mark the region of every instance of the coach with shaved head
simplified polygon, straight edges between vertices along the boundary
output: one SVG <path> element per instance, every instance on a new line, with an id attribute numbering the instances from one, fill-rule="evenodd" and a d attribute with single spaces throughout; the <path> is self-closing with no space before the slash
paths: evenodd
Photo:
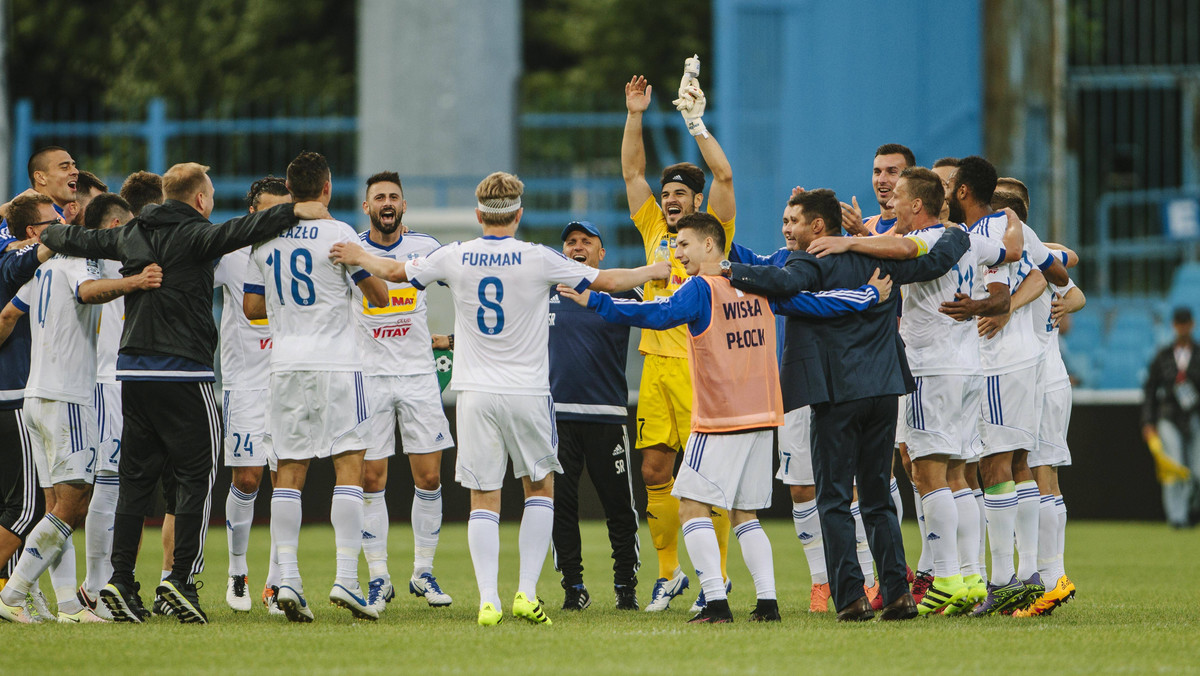
<path id="1" fill-rule="evenodd" d="M 99 594 L 116 621 L 141 622 L 145 614 L 134 578 L 134 566 L 143 524 L 154 504 L 153 491 L 166 459 L 173 465 L 177 488 L 174 564 L 171 574 L 156 589 L 183 623 L 205 623 L 207 618 L 199 604 L 193 577 L 203 569 L 203 550 L 216 459 L 223 435 L 214 394 L 213 354 L 217 346 L 217 332 L 212 313 L 214 262 L 228 252 L 272 238 L 303 219 L 329 218 L 325 206 L 316 202 L 285 204 L 215 226 L 208 220 L 213 208 L 214 189 L 205 165 L 185 163 L 172 166 L 163 177 L 164 204 L 148 206 L 124 227 L 97 231 L 51 225 L 40 236 L 49 247 L 67 255 L 121 261 L 121 275 L 134 275 L 152 262 L 163 268 L 163 286 L 150 291 L 139 291 L 126 295 L 126 315 L 117 362 L 117 379 L 122 382 L 123 431 L 119 494 L 114 525 L 111 580 Z"/>

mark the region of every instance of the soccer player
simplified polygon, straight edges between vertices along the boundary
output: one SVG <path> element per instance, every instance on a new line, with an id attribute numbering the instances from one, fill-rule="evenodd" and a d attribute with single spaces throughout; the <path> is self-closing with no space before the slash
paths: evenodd
<path id="1" fill-rule="evenodd" d="M 690 421 L 691 387 L 687 356 L 686 327 L 680 326 L 665 331 L 643 330 L 639 350 L 645 357 L 639 392 L 635 446 L 642 451 L 642 474 L 647 492 L 647 520 L 658 557 L 659 570 L 647 611 L 662 611 L 690 585 L 678 562 L 679 502 L 672 494 L 675 460 L 686 441 Z M 682 216 L 696 212 L 704 201 L 705 175 L 697 165 L 684 162 L 663 169 L 657 201 L 645 175 L 645 150 L 642 135 L 642 115 L 649 105 L 652 89 L 643 76 L 635 76 L 625 86 L 627 116 L 621 148 L 621 161 L 630 215 L 643 239 L 648 263 L 657 259 L 670 260 L 673 272 L 668 282 L 648 285 L 644 291 L 646 300 L 671 296 L 687 278 L 683 267 L 673 254 L 676 226 Z M 720 220 L 726 231 L 726 243 L 734 239 L 736 210 L 731 166 L 719 144 L 706 129 L 701 118 L 707 101 L 695 78 L 700 63 L 687 60 L 677 104 L 714 178 L 706 210 Z M 727 514 L 716 509 L 713 515 L 724 575 L 730 525 Z M 704 604 L 698 597 L 696 608 Z"/>
<path id="2" fill-rule="evenodd" d="M 1025 464 L 1028 451 L 1035 446 L 1038 423 L 1037 383 L 1041 358 L 1028 306 L 1015 310 L 1007 324 L 992 336 L 983 336 L 980 347 L 987 396 L 981 410 L 984 419 L 980 430 L 982 449 L 980 460 L 991 562 L 986 599 L 973 611 L 978 615 L 999 613 L 1016 607 L 1041 584 L 1036 576 L 1037 487 Z M 972 224 L 970 231 L 1001 242 L 1008 218 L 990 207 L 997 179 L 994 167 L 982 157 L 973 156 L 961 159 L 952 183 L 949 214 L 952 221 Z M 1032 230 L 1023 226 L 1025 255 L 1017 262 L 989 269 L 984 283 L 1006 282 L 1012 295 L 1037 266 L 1039 276 L 1065 284 L 1068 278 L 1060 259 L 1051 254 Z M 978 305 L 986 300 L 957 296 L 955 301 L 943 303 L 943 311 L 953 318 L 962 319 L 978 315 Z M 1013 560 L 1014 540 L 1020 550 L 1021 571 L 1015 570 Z M 1028 515 L 1032 515 L 1032 529 L 1028 528 Z M 1018 539 L 1018 521 L 1024 523 Z M 1027 508 L 1018 510 L 1023 500 Z M 1021 483 L 1019 496 L 1016 481 Z"/>
<path id="3" fill-rule="evenodd" d="M 385 493 L 389 457 L 395 454 L 395 430 L 399 424 L 404 452 L 408 458 L 415 486 L 411 515 L 414 544 L 414 562 L 408 590 L 434 607 L 450 606 L 453 598 L 441 590 L 432 570 L 442 522 L 441 453 L 455 444 L 442 406 L 427 318 L 425 290 L 406 283 L 387 283 L 388 302 L 382 305 L 368 303 L 361 292 L 355 291 L 356 316 L 360 330 L 356 332 L 363 357 L 364 372 L 371 397 L 371 411 L 367 424 L 367 449 L 364 465 L 364 524 L 362 548 L 369 568 L 368 601 L 381 613 L 395 596 L 387 564 L 388 516 Z M 368 178 L 363 208 L 370 220 L 370 229 L 358 237 L 364 248 L 373 255 L 401 261 L 426 256 L 441 245 L 433 236 L 409 231 L 402 222 L 406 207 L 399 175 L 386 170 Z"/>
<path id="4" fill-rule="evenodd" d="M 553 533 L 553 472 L 559 471 L 553 402 L 549 395 L 547 306 L 550 288 L 561 283 L 581 290 L 590 284 L 606 290 L 625 290 L 668 275 L 666 262 L 631 270 L 598 270 L 568 259 L 550 248 L 514 239 L 522 214 L 523 183 L 513 175 L 497 171 L 484 179 L 476 188 L 476 216 L 483 229 L 483 238 L 449 244 L 424 257 L 404 262 L 368 255 L 358 243 L 338 243 L 329 254 L 336 261 L 361 267 L 393 283 L 409 282 L 419 290 L 439 281 L 448 285 L 454 297 L 457 349 L 451 388 L 459 392 L 456 480 L 471 491 L 468 540 L 480 595 L 479 625 L 496 625 L 504 618 L 497 589 L 500 492 L 508 459 L 513 461 L 513 475 L 522 480 L 526 500 L 519 541 L 521 567 L 518 590 L 512 606 L 513 616 L 539 624 L 550 624 L 535 589 Z"/>
<path id="5" fill-rule="evenodd" d="M 104 622 L 76 599 L 75 554 L 70 535 L 85 519 L 96 467 L 95 415 L 91 406 L 96 377 L 96 339 L 100 305 L 135 290 L 157 289 L 162 283 L 162 269 L 156 264 L 148 264 L 139 274 L 116 280 L 102 280 L 96 262 L 58 255 L 46 263 L 0 313 L 0 340 L 7 340 L 20 316 L 32 312 L 30 373 L 25 393 L 24 413 L 40 484 L 47 490 L 47 513 L 26 539 L 26 552 L 0 596 L 0 617 L 13 622 L 31 622 L 23 603 L 43 572 L 50 569 L 58 603 L 60 622 Z M 42 196 L 43 215 L 50 216 L 51 199 Z"/>
<path id="6" fill-rule="evenodd" d="M 99 590 L 111 577 L 112 530 L 118 496 L 119 480 L 118 472 L 120 456 L 122 427 L 120 385 L 116 379 L 116 361 L 124 320 L 124 297 L 109 302 L 101 311 L 96 347 L 97 370 L 93 404 L 96 417 L 97 436 L 95 478 L 85 529 L 87 572 L 76 593 L 79 602 L 105 619 L 112 619 L 106 607 L 99 603 Z M 128 203 L 117 194 L 103 193 L 90 201 L 84 213 L 84 226 L 90 229 L 106 229 L 122 226 L 132 218 Z M 100 259 L 98 263 L 102 279 L 121 279 L 120 266 L 114 261 Z M 86 172 L 81 172 L 81 186 Z"/>
<path id="7" fill-rule="evenodd" d="M 162 204 L 164 200 L 163 187 L 163 180 L 161 176 L 147 171 L 138 171 L 129 175 L 122 184 L 119 195 L 129 203 L 133 215 L 138 216 L 145 207 L 152 204 Z"/>
<path id="8" fill-rule="evenodd" d="M 888 143 L 877 148 L 872 165 L 872 188 L 881 213 L 876 216 L 863 218 L 856 197 L 852 195 L 852 204 L 840 203 L 843 214 L 843 226 L 847 234 L 858 236 L 868 236 L 890 234 L 896 223 L 895 214 L 888 204 L 901 173 L 906 168 L 916 166 L 915 156 L 909 148 L 900 144 Z"/>
<path id="9" fill-rule="evenodd" d="M 907 285 L 902 296 L 903 310 L 900 332 L 917 389 L 906 396 L 906 442 L 915 484 L 919 492 L 924 524 L 922 559 L 930 559 L 933 581 L 917 608 L 922 615 L 943 610 L 956 614 L 974 605 L 970 601 L 974 579 L 964 580 L 964 576 L 977 576 L 975 554 L 978 550 L 979 526 L 975 500 L 968 490 L 965 502 L 957 499 L 950 483 L 951 467 L 959 467 L 969 455 L 974 426 L 963 423 L 974 420 L 983 389 L 976 325 L 963 321 L 957 321 L 940 312 L 941 303 L 974 293 L 976 277 L 982 269 L 1017 261 L 1023 253 L 1022 223 L 1014 217 L 1008 221 L 1001 243 L 978 234 L 971 236 L 971 246 L 950 271 L 937 279 Z M 924 168 L 907 168 L 893 188 L 888 204 L 897 218 L 895 228 L 898 238 L 834 238 L 832 243 L 860 253 L 889 258 L 915 258 L 935 244 L 946 231 L 938 220 L 945 194 L 939 176 Z M 975 309 L 979 316 L 1002 314 L 1008 309 L 1009 286 L 996 281 L 989 285 L 987 298 Z"/>
<path id="10" fill-rule="evenodd" d="M 612 552 L 614 589 L 617 609 L 637 611 L 636 576 L 639 566 L 638 516 L 633 501 L 628 438 L 626 366 L 630 328 L 610 323 L 571 302 L 564 302 L 556 290 L 550 294 L 549 337 L 550 388 L 555 407 L 560 463 L 563 469 L 557 483 L 553 536 L 556 569 L 561 570 L 564 593 L 563 610 L 584 610 L 592 600 L 584 584 L 578 508 L 580 478 L 585 466 L 604 510 Z M 606 255 L 599 229 L 588 221 L 572 221 L 562 230 L 563 256 L 597 269 Z M 641 299 L 640 288 L 614 295 L 626 299 Z"/>
<path id="11" fill-rule="evenodd" d="M 72 204 L 78 197 L 77 187 L 79 176 L 79 171 L 74 160 L 68 151 L 58 146 L 46 146 L 35 151 L 30 157 L 27 164 L 27 171 L 31 187 L 23 192 L 18 197 L 40 194 L 49 197 L 52 201 L 53 209 L 67 222 L 76 215 Z M 5 215 L 12 202 L 0 206 L 0 215 Z M 8 223 L 2 222 L 0 227 L 5 227 Z M 18 240 L 23 239 L 13 233 Z"/>
<path id="12" fill-rule="evenodd" d="M 171 606 L 182 623 L 206 623 L 193 578 L 203 570 L 203 549 L 217 457 L 221 441 L 220 420 L 213 388 L 212 358 L 218 344 L 212 309 L 214 263 L 226 253 L 294 226 L 298 217 L 317 217 L 329 213 L 323 204 L 285 205 L 215 226 L 207 219 L 213 208 L 214 189 L 203 165 L 187 162 L 173 166 L 163 178 L 165 204 L 145 210 L 124 227 L 97 231 L 55 225 L 47 227 L 40 237 L 49 246 L 67 254 L 122 260 L 126 274 L 155 261 L 163 268 L 163 287 L 129 294 L 116 374 L 122 385 L 123 424 L 119 494 L 113 533 L 113 576 L 99 594 L 117 621 L 142 622 L 142 606 L 133 572 L 144 520 L 153 505 L 152 493 L 167 458 L 171 460 L 178 498 L 172 571 L 155 589 Z"/>
<path id="13" fill-rule="evenodd" d="M 291 622 L 313 622 L 314 616 L 304 596 L 297 555 L 301 517 L 301 492 L 311 460 L 331 457 L 336 476 L 330 515 L 336 547 L 336 577 L 328 599 L 362 619 L 377 620 L 378 612 L 362 595 L 358 579 L 358 560 L 363 528 L 363 459 L 366 447 L 364 422 L 371 410 L 351 310 L 352 287 L 357 284 L 371 303 L 382 308 L 389 300 L 384 282 L 353 266 L 333 263 L 324 255 L 334 243 L 355 241 L 357 235 L 349 225 L 330 219 L 308 220 L 253 248 L 247 272 L 243 302 L 247 319 L 268 318 L 271 336 L 269 429 L 278 469 L 272 496 L 271 530 L 281 575 L 276 601 Z M 287 166 L 287 187 L 296 201 L 316 201 L 328 206 L 331 194 L 331 174 L 324 156 L 304 151 Z"/>
<path id="14" fill-rule="evenodd" d="M 0 563 L 0 590 L 6 583 L 18 560 L 18 553 L 25 538 L 43 515 L 45 508 L 43 492 L 39 490 L 34 463 L 21 409 L 29 368 L 30 336 L 28 317 L 18 320 L 10 339 L 0 344 L 0 465 L 4 470 L 0 475 Z M 10 249 L 8 245 L 17 243 L 17 239 L 5 232 L 5 238 L 0 241 L 0 301 L 5 306 L 23 285 L 33 277 L 39 265 L 49 259 L 52 253 L 46 246 L 36 245 Z M 32 225 L 35 230 L 45 226 L 38 222 L 58 219 L 57 213 L 42 215 L 50 208 L 39 202 L 40 195 L 18 197 L 13 201 L 18 208 L 9 210 L 11 228 L 17 233 L 25 233 Z"/>
<path id="15" fill-rule="evenodd" d="M 226 602 L 235 612 L 250 612 L 251 601 L 247 588 L 248 565 L 246 560 L 255 502 L 265 466 L 274 465 L 270 433 L 268 429 L 269 365 L 272 341 L 266 319 L 247 319 L 243 310 L 243 299 L 251 248 L 247 246 L 222 256 L 214 273 L 214 285 L 222 291 L 223 305 L 220 329 L 220 358 L 223 394 L 224 462 L 233 472 L 225 507 L 228 550 L 229 554 Z M 246 197 L 250 214 L 292 201 L 284 179 L 269 176 L 253 182 Z M 263 600 L 269 611 L 278 611 L 273 589 L 279 582 L 273 543 L 270 564 L 264 585 Z"/>
<path id="16" fill-rule="evenodd" d="M 771 546 L 756 517 L 756 510 L 769 508 L 771 496 L 771 465 L 772 429 L 783 425 L 783 402 L 779 383 L 772 307 L 766 298 L 734 290 L 721 270 L 728 269 L 724 228 L 716 216 L 692 213 L 678 220 L 676 254 L 690 277 L 668 300 L 650 303 L 616 302 L 607 295 L 559 287 L 559 292 L 596 311 L 607 320 L 647 328 L 666 328 L 687 324 L 689 336 L 689 364 L 694 384 L 691 430 L 680 473 L 673 490 L 681 502 L 680 512 L 685 540 L 707 602 L 689 623 L 723 623 L 732 621 L 711 514 L 713 506 L 728 511 L 756 588 L 757 602 L 750 621 L 779 621 Z M 855 292 L 843 291 L 816 295 L 802 294 L 781 304 L 783 311 L 802 316 L 834 316 L 867 308 L 879 301 L 881 290 L 864 287 Z"/>

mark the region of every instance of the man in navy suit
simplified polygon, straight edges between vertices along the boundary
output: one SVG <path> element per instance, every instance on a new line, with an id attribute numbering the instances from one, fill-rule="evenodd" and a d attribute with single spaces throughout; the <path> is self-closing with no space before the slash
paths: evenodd
<path id="1" fill-rule="evenodd" d="M 897 414 L 897 397 L 915 389 L 896 325 L 895 295 L 865 312 L 830 319 L 788 318 L 781 375 L 785 410 L 812 406 L 813 464 L 832 594 L 841 621 L 868 620 L 874 615 L 863 591 L 864 580 L 856 558 L 854 526 L 850 506 L 856 478 L 862 517 L 882 581 L 884 606 L 880 619 L 908 619 L 918 614 L 906 581 L 906 567 L 899 524 L 889 491 L 889 476 Z M 867 282 L 877 268 L 898 284 L 932 280 L 946 273 L 966 251 L 969 244 L 966 232 L 952 227 L 926 255 L 907 261 L 879 260 L 851 252 L 819 258 L 804 251 L 792 252 L 784 268 L 733 264 L 728 273 L 735 288 L 768 296 L 789 297 L 803 291 L 853 288 Z M 823 229 L 825 235 L 841 234 L 841 208 L 834 192 L 823 189 L 794 194 L 789 204 L 799 206 L 805 226 Z"/>

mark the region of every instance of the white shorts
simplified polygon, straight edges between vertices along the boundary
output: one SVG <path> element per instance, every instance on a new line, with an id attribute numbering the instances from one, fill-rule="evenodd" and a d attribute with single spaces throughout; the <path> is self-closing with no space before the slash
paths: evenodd
<path id="1" fill-rule="evenodd" d="M 944 455 L 952 459 L 971 459 L 975 454 L 969 449 L 975 432 L 974 415 L 979 408 L 983 378 L 978 375 L 934 375 L 916 377 L 917 389 L 905 397 L 905 419 L 907 451 L 911 460 L 936 455 Z"/>
<path id="2" fill-rule="evenodd" d="M 224 464 L 229 467 L 261 467 L 267 464 L 273 452 L 273 446 L 268 424 L 270 395 L 269 389 L 227 391 L 223 393 L 224 448 Z"/>
<path id="3" fill-rule="evenodd" d="M 277 460 L 305 460 L 330 457 L 347 452 L 366 450 L 365 423 L 369 413 L 369 398 L 361 372 L 339 371 L 296 371 L 271 373 L 270 380 L 269 428 Z"/>
<path id="4" fill-rule="evenodd" d="M 96 421 L 95 410 L 90 406 L 26 396 L 23 407 L 23 417 L 30 438 L 31 448 L 40 486 L 46 488 L 62 483 L 94 483 L 96 464 Z"/>
<path id="5" fill-rule="evenodd" d="M 907 444 L 907 438 L 906 411 L 905 405 L 908 395 L 900 395 L 898 403 L 897 422 L 895 436 L 895 446 L 898 447 L 902 444 Z"/>
<path id="6" fill-rule="evenodd" d="M 675 481 L 672 495 L 728 510 L 754 511 L 769 508 L 772 496 L 771 465 L 771 452 L 773 436 L 770 430 L 743 433 L 715 434 L 692 432 L 685 447 L 683 461 Z"/>
<path id="7" fill-rule="evenodd" d="M 460 391 L 457 400 L 457 418 L 458 446 L 455 475 L 456 481 L 468 489 L 484 491 L 498 490 L 502 486 L 508 459 L 512 460 L 513 476 L 517 478 L 529 476 L 532 481 L 542 481 L 550 472 L 562 472 L 557 456 L 558 439 L 553 403 L 549 395 L 505 395 L 474 391 Z"/>
<path id="8" fill-rule="evenodd" d="M 778 429 L 780 468 L 774 477 L 789 486 L 815 486 L 812 463 L 810 430 L 811 426 L 811 409 L 807 405 L 785 413 L 784 426 Z"/>
<path id="9" fill-rule="evenodd" d="M 123 421 L 121 394 L 121 383 L 97 383 L 95 391 L 93 404 L 96 416 L 97 426 L 96 446 L 97 450 L 97 472 L 117 473 L 119 466 Z"/>
<path id="10" fill-rule="evenodd" d="M 1037 449 L 1029 454 L 1028 463 L 1030 467 L 1043 466 L 1066 466 L 1071 464 L 1071 458 L 1067 441 L 1067 435 L 1072 405 L 1072 389 L 1068 383 L 1062 386 L 1044 393 Z"/>
<path id="11" fill-rule="evenodd" d="M 453 447 L 454 443 L 442 406 L 441 393 L 436 373 L 404 376 L 367 376 L 367 382 L 371 397 L 372 410 L 367 422 L 366 440 L 368 444 L 365 460 L 380 460 L 395 455 L 395 429 L 399 423 L 404 454 L 409 455 L 430 453 Z"/>
<path id="12" fill-rule="evenodd" d="M 1040 367 L 1032 366 L 1010 373 L 985 377 L 985 393 L 981 400 L 980 409 L 983 421 L 981 429 L 982 456 L 986 456 L 1023 449 L 1028 450 L 1035 448 L 1040 406 L 1037 383 Z"/>

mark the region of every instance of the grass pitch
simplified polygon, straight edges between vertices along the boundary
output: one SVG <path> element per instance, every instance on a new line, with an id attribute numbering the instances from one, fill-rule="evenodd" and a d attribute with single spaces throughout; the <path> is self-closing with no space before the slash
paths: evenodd
<path id="1" fill-rule="evenodd" d="M 763 626 L 744 621 L 754 603 L 752 582 L 732 537 L 729 570 L 734 586 L 731 600 L 738 622 L 723 626 L 686 626 L 692 588 L 665 613 L 617 612 L 612 606 L 610 557 L 603 523 L 584 523 L 585 576 L 594 605 L 581 613 L 561 612 L 562 593 L 549 560 L 538 589 L 555 624 L 544 628 L 510 618 L 494 629 L 475 626 L 477 596 L 463 523 L 448 524 L 443 530 L 437 560 L 437 578 L 456 601 L 449 609 L 433 609 L 406 592 L 411 562 L 411 533 L 405 524 L 394 524 L 390 536 L 390 563 L 398 595 L 379 622 L 353 621 L 348 612 L 325 603 L 335 561 L 331 527 L 308 526 L 302 531 L 300 560 L 307 596 L 317 617 L 314 624 L 293 625 L 255 605 L 252 613 L 235 615 L 224 603 L 226 556 L 223 529 L 211 529 L 201 599 L 211 621 L 208 626 L 185 625 L 159 617 L 143 625 L 29 626 L 0 625 L 0 673 L 238 674 L 242 673 L 709 674 L 1060 673 L 1200 673 L 1200 578 L 1195 574 L 1200 556 L 1200 532 L 1176 532 L 1157 524 L 1075 522 L 1068 526 L 1067 570 L 1079 589 L 1076 599 L 1049 618 L 920 618 L 906 623 L 839 625 L 831 614 L 816 617 L 807 612 L 809 579 L 805 559 L 790 522 L 764 523 L 774 547 L 782 624 Z M 505 521 L 501 530 L 501 595 L 508 612 L 517 577 L 517 523 Z M 257 600 L 266 567 L 268 529 L 256 526 L 251 539 L 250 588 Z M 158 531 L 147 529 L 140 567 L 143 589 L 153 589 L 161 557 Z M 643 563 L 638 598 L 646 604 L 658 566 L 643 524 Z M 905 522 L 906 540 L 915 545 L 916 526 Z M 83 575 L 81 533 L 76 543 Z"/>

